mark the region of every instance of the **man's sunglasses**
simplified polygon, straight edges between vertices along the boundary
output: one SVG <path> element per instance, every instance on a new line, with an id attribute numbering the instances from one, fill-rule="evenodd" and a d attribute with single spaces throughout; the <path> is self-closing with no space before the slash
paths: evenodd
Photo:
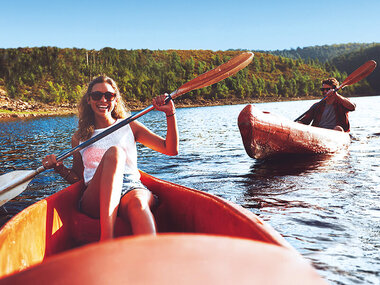
<path id="1" fill-rule="evenodd" d="M 103 93 L 99 91 L 97 91 L 89 93 L 89 95 L 94 101 L 98 101 L 104 96 L 107 101 L 112 101 L 116 98 L 116 94 L 115 93 L 107 92 Z"/>
<path id="2" fill-rule="evenodd" d="M 320 88 L 320 89 L 322 92 L 331 90 L 333 88 Z"/>

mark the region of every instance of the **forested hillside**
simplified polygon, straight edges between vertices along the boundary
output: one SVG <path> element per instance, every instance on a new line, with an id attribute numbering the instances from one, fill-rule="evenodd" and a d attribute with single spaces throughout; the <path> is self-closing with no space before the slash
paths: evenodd
<path id="1" fill-rule="evenodd" d="M 301 48 L 286 50 L 281 50 L 269 51 L 268 53 L 275 55 L 281 56 L 294 59 L 298 59 L 311 60 L 319 62 L 324 63 L 331 60 L 336 57 L 365 49 L 376 44 L 360 43 L 350 43 L 348 44 L 337 44 L 331 45 L 313 46 Z"/>
<path id="2" fill-rule="evenodd" d="M 368 60 L 375 60 L 378 64 L 380 60 L 380 43 L 361 44 L 355 43 L 349 43 L 351 44 L 328 45 L 316 46 L 286 50 L 269 51 L 268 53 L 295 59 L 302 59 L 307 63 L 315 65 L 319 65 L 332 66 L 341 72 L 349 74 Z M 376 68 L 372 74 L 366 79 L 375 94 L 380 94 L 380 69 Z M 359 94 L 367 91 L 363 90 L 362 92 L 358 86 L 356 90 Z"/>
<path id="3" fill-rule="evenodd" d="M 341 72 L 351 73 L 354 69 L 358 67 L 365 62 L 369 60 L 375 60 L 379 65 L 380 61 L 380 44 L 376 44 L 369 47 L 365 49 L 357 51 L 344 55 L 332 59 L 331 63 L 338 68 Z M 380 68 L 378 65 L 372 74 L 368 76 L 367 80 L 371 87 L 375 90 L 376 94 L 380 94 Z"/>
<path id="4" fill-rule="evenodd" d="M 242 51 L 222 51 L 214 52 L 206 50 L 168 50 L 164 51 L 140 50 L 120 50 L 109 48 L 105 48 L 101 50 L 69 49 L 62 49 L 54 47 L 41 47 L 38 48 L 0 49 L 0 88 L 6 90 L 9 97 L 22 99 L 28 101 L 39 101 L 51 104 L 75 103 L 82 94 L 91 78 L 100 74 L 106 74 L 115 79 L 119 86 L 121 92 L 127 101 L 139 101 L 144 102 L 161 93 L 166 92 L 170 93 L 186 82 L 226 61 Z M 335 76 L 341 81 L 346 77 L 345 73 L 338 72 L 335 67 L 328 64 L 320 65 L 314 63 L 306 64 L 300 59 L 296 60 L 264 53 L 256 53 L 253 62 L 246 68 L 234 76 L 212 86 L 183 95 L 180 100 L 186 99 L 196 101 L 211 101 L 221 99 L 243 99 L 268 97 L 281 98 L 299 97 L 320 95 L 319 89 L 321 79 L 331 76 Z M 369 95 L 374 93 L 370 86 L 364 81 L 352 88 L 345 89 L 345 95 Z"/>

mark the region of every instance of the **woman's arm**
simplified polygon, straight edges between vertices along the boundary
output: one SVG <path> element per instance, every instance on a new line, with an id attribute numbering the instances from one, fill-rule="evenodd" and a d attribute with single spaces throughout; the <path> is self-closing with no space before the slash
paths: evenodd
<path id="1" fill-rule="evenodd" d="M 79 152 L 78 151 L 73 154 L 73 163 L 71 171 L 72 171 L 71 176 L 69 175 L 67 179 L 65 179 L 69 181 L 67 182 L 71 182 L 68 180 L 70 177 L 71 181 L 76 182 L 82 179 L 83 179 L 83 174 L 84 168 L 82 158 Z M 72 148 L 73 148 L 79 145 L 80 142 L 79 139 L 78 140 L 75 134 L 74 134 L 71 141 Z"/>
<path id="2" fill-rule="evenodd" d="M 56 161 L 56 157 L 54 154 L 46 156 L 43 160 L 43 164 L 46 169 L 53 168 L 54 168 L 55 172 L 56 172 L 68 182 L 72 184 L 82 179 L 83 177 L 83 164 L 80 153 L 76 152 L 73 156 L 73 165 L 71 169 L 68 168 L 64 166 L 63 162 L 58 162 Z M 71 143 L 73 148 L 79 144 L 79 140 L 74 139 L 74 135 Z"/>
<path id="3" fill-rule="evenodd" d="M 151 131 L 138 121 L 134 121 L 130 123 L 133 132 L 136 140 L 146 146 L 154 150 L 167 155 L 173 156 L 178 154 L 179 144 L 178 132 L 176 120 L 175 108 L 174 103 L 171 101 L 164 105 L 165 95 L 160 95 L 153 100 L 153 104 L 157 110 L 164 112 L 166 114 L 167 128 L 166 138 L 165 139 L 159 136 Z"/>

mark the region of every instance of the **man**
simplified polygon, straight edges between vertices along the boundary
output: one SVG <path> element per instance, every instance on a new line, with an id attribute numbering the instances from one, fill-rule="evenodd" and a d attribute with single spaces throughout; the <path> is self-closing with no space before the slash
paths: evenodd
<path id="1" fill-rule="evenodd" d="M 312 125 L 314 126 L 348 132 L 350 131 L 350 126 L 348 118 L 348 111 L 355 111 L 356 105 L 346 98 L 345 98 L 333 90 L 339 86 L 339 82 L 334 78 L 329 78 L 329 79 L 322 81 L 322 86 L 321 90 L 325 98 L 324 100 L 313 105 L 298 121 L 304 124 L 310 124 L 312 121 Z"/>

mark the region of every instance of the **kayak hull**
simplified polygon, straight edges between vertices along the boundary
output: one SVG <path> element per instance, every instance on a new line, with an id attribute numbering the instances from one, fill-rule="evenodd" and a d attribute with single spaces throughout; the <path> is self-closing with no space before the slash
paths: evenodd
<path id="1" fill-rule="evenodd" d="M 240 113 L 238 119 L 238 125 L 244 146 L 247 153 L 251 158 L 262 159 L 280 155 L 295 154 L 325 154 L 334 153 L 348 148 L 350 141 L 349 133 L 333 130 L 310 126 L 294 122 L 285 118 L 274 115 L 269 112 L 264 112 L 250 104 L 245 107 Z"/>

